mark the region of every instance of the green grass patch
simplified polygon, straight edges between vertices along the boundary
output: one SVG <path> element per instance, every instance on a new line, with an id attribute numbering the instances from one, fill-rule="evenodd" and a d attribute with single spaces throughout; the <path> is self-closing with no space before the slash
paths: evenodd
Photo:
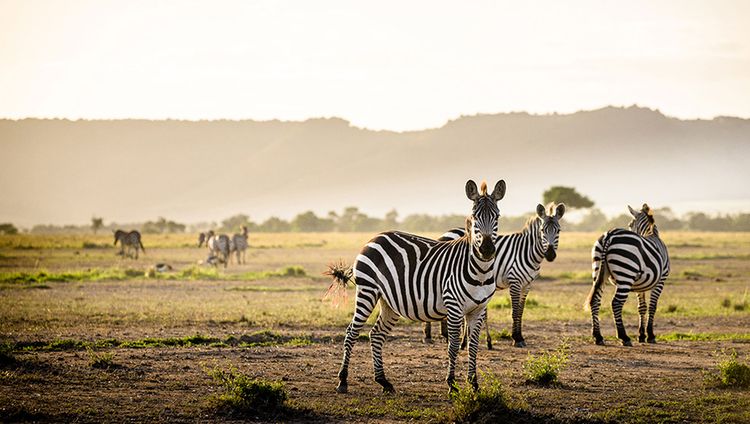
<path id="1" fill-rule="evenodd" d="M 462 387 L 452 396 L 452 408 L 446 416 L 446 422 L 457 423 L 480 423 L 503 422 L 526 422 L 518 419 L 528 415 L 527 407 L 524 402 L 511 396 L 509 392 L 502 385 L 499 379 L 492 374 L 483 373 L 479 390 L 475 391 L 468 387 Z"/>
<path id="2" fill-rule="evenodd" d="M 512 335 L 511 333 L 508 329 L 504 328 L 500 331 L 490 330 L 490 335 L 493 340 L 512 340 Z"/>
<path id="3" fill-rule="evenodd" d="M 636 405 L 621 405 L 612 407 L 605 412 L 596 414 L 592 417 L 606 422 L 621 423 L 646 423 L 675 424 L 684 422 L 688 419 L 688 415 L 681 409 L 685 406 L 679 402 L 673 401 L 647 400 Z"/>
<path id="4" fill-rule="evenodd" d="M 743 341 L 750 340 L 750 333 L 689 333 L 673 332 L 657 336 L 657 339 L 661 341 Z"/>
<path id="5" fill-rule="evenodd" d="M 0 284 L 4 283 L 21 284 L 30 285 L 49 282 L 81 282 L 92 281 L 115 280 L 125 280 L 137 277 L 143 277 L 143 271 L 132 269 L 126 269 L 112 268 L 110 269 L 94 269 L 70 271 L 58 272 L 50 272 L 43 270 L 32 272 L 22 272 L 0 273 Z"/>
<path id="6" fill-rule="evenodd" d="M 89 346 L 87 346 L 88 363 L 92 368 L 103 369 L 108 369 L 114 367 L 115 365 L 113 361 L 115 354 L 110 352 L 105 352 L 99 353 L 95 351 Z"/>
<path id="7" fill-rule="evenodd" d="M 223 413 L 244 415 L 248 414 L 273 415 L 284 411 L 287 394 L 282 382 L 259 379 L 255 379 L 241 373 L 235 368 L 224 370 L 217 367 L 206 372 L 221 386 L 223 393 L 214 399 L 216 409 Z"/>
<path id="8" fill-rule="evenodd" d="M 559 379 L 559 373 L 566 367 L 570 360 L 569 353 L 569 346 L 567 342 L 563 342 L 556 350 L 538 355 L 529 354 L 523 366 L 524 373 L 527 382 L 543 385 L 548 385 L 558 383 Z"/>
<path id="9" fill-rule="evenodd" d="M 728 353 L 723 353 L 721 358 L 717 365 L 715 370 L 711 371 L 706 374 L 706 379 L 708 383 L 723 388 L 746 388 L 750 387 L 750 367 L 747 362 L 739 361 L 737 351 L 733 350 Z"/>

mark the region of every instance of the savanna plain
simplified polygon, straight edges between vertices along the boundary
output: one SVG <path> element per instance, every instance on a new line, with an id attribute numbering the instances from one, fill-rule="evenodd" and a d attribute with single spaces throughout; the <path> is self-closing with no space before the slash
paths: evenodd
<path id="1" fill-rule="evenodd" d="M 433 344 L 422 343 L 422 325 L 402 319 L 384 345 L 385 371 L 398 393 L 386 396 L 374 381 L 366 327 L 352 354 L 348 394 L 335 394 L 344 332 L 353 312 L 354 288 L 325 295 L 331 280 L 322 274 L 330 263 L 342 260 L 350 263 L 372 234 L 346 233 L 250 234 L 246 263 L 217 268 L 197 263 L 207 257 L 194 235 L 144 235 L 145 253 L 137 260 L 118 256 L 110 234 L 82 236 L 0 235 L 0 421 L 99 422 L 187 422 L 284 421 L 355 422 L 452 421 L 680 423 L 685 422 L 750 422 L 750 389 L 723 379 L 721 363 L 747 364 L 750 357 L 750 233 L 663 233 L 672 258 L 672 271 L 662 295 L 656 317 L 657 343 L 622 347 L 616 338 L 609 302 L 615 289 L 607 284 L 601 314 L 606 346 L 595 346 L 590 335 L 590 315 L 581 308 L 590 288 L 590 248 L 598 234 L 562 232 L 557 260 L 543 263 L 540 279 L 534 283 L 523 318 L 527 348 L 513 348 L 509 339 L 511 315 L 507 290 L 497 292 L 489 307 L 489 323 L 495 343 L 489 351 L 482 336 L 478 358 L 482 398 L 463 391 L 461 397 L 450 399 L 444 379 L 447 371 L 447 346 L 438 336 Z M 534 383 L 529 377 L 529 362 L 549 354 L 564 356 L 564 364 L 551 384 Z M 637 298 L 632 294 L 625 307 L 624 318 L 629 335 L 637 340 Z M 264 383 L 241 408 L 231 399 L 258 382 Z M 465 381 L 467 353 L 459 353 L 457 379 Z M 174 270 L 159 273 L 152 268 L 157 263 L 168 263 Z"/>

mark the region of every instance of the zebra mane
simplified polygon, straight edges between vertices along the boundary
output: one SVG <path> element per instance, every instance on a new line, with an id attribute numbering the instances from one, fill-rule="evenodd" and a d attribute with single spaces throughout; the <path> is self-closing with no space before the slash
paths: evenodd
<path id="1" fill-rule="evenodd" d="M 539 222 L 538 217 L 535 215 L 528 218 L 521 232 L 528 232 L 534 230 L 538 228 Z"/>

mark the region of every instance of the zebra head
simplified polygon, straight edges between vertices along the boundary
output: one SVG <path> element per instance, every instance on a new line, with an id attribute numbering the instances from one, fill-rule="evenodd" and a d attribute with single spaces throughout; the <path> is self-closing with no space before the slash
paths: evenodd
<path id="1" fill-rule="evenodd" d="M 539 228 L 541 241 L 545 259 L 550 262 L 554 261 L 556 257 L 556 252 L 559 242 L 560 226 L 559 221 L 564 214 L 566 209 L 565 205 L 561 203 L 555 207 L 553 202 L 549 207 L 549 213 L 542 204 L 538 204 L 536 210 L 540 223 Z"/>
<path id="2" fill-rule="evenodd" d="M 504 180 L 498 181 L 492 193 L 488 195 L 486 182 L 483 182 L 479 191 L 474 181 L 470 180 L 466 184 L 466 194 L 468 198 L 474 202 L 472 209 L 472 213 L 467 219 L 467 233 L 474 252 L 481 260 L 488 261 L 494 259 L 495 251 L 495 242 L 497 238 L 499 211 L 497 204 L 505 195 L 506 187 Z"/>
<path id="3" fill-rule="evenodd" d="M 210 230 L 206 233 L 201 232 L 199 235 L 198 241 L 199 241 L 198 247 L 201 247 L 204 243 L 208 244 L 208 239 L 210 239 L 214 234 L 213 230 Z"/>
<path id="4" fill-rule="evenodd" d="M 114 241 L 113 245 L 116 245 L 118 241 L 120 241 L 122 237 L 126 235 L 127 234 L 126 232 L 119 229 L 114 232 Z"/>
<path id="5" fill-rule="evenodd" d="M 645 203 L 644 203 L 641 210 L 636 210 L 628 205 L 629 212 L 633 216 L 633 220 L 629 223 L 628 228 L 632 231 L 642 236 L 647 236 L 653 234 L 655 229 L 655 223 L 652 209 Z"/>

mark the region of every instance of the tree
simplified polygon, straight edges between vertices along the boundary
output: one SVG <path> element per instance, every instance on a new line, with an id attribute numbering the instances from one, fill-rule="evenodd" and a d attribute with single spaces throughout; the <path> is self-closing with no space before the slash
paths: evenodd
<path id="1" fill-rule="evenodd" d="M 0 223 L 0 234 L 12 235 L 18 233 L 18 229 L 11 223 Z"/>
<path id="2" fill-rule="evenodd" d="M 91 226 L 94 233 L 95 234 L 96 234 L 98 230 L 102 228 L 103 224 L 103 218 L 99 217 L 92 217 L 91 220 Z"/>
<path id="3" fill-rule="evenodd" d="M 296 216 L 291 222 L 291 227 L 292 231 L 301 232 L 324 232 L 333 231 L 334 223 L 332 219 L 320 218 L 315 215 L 312 211 L 307 211 Z"/>
<path id="4" fill-rule="evenodd" d="M 225 219 L 221 223 L 221 230 L 227 232 L 238 232 L 242 224 L 251 229 L 254 225 L 250 220 L 249 216 L 244 214 L 237 214 Z"/>
<path id="5" fill-rule="evenodd" d="M 565 203 L 566 206 L 570 208 L 589 208 L 594 206 L 594 202 L 587 197 L 577 192 L 574 187 L 556 186 L 552 186 L 543 193 L 543 200 L 544 204 L 555 202 L 556 203 Z"/>

